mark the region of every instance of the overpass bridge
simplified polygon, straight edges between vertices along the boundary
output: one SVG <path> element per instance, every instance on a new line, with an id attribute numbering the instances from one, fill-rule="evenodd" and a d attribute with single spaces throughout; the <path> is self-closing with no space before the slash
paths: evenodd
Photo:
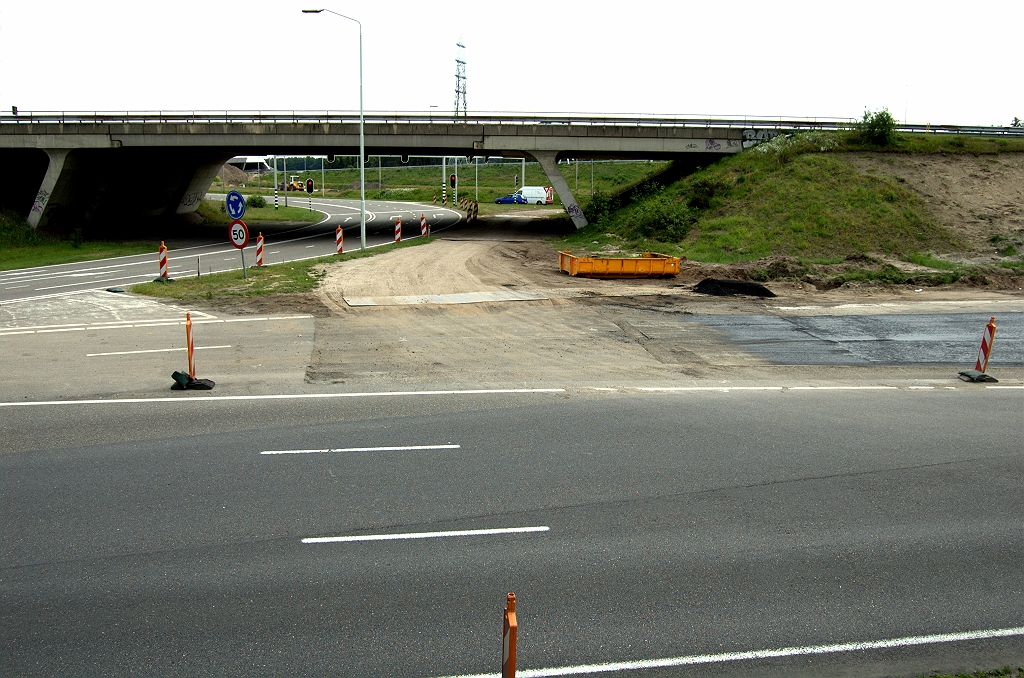
<path id="1" fill-rule="evenodd" d="M 309 112 L 223 112 L 29 113 L 0 116 L 0 206 L 26 215 L 32 227 L 123 221 L 126 201 L 131 200 L 133 220 L 194 212 L 225 162 L 235 155 L 318 155 L 359 156 L 359 113 Z M 577 228 L 587 225 L 586 220 L 556 164 L 559 159 L 689 159 L 695 164 L 704 164 L 786 131 L 848 128 L 852 119 L 769 119 L 575 115 L 569 114 L 442 116 L 429 113 L 372 113 L 363 115 L 366 156 L 440 156 L 532 158 L 539 162 Z M 938 133 L 1024 135 L 1019 128 L 971 128 L 952 126 L 928 127 Z M 904 131 L 924 131 L 924 126 L 910 126 Z M 131 197 L 124 191 L 129 184 L 136 191 Z M 158 180 L 147 180 L 147 174 L 160 176 Z"/>

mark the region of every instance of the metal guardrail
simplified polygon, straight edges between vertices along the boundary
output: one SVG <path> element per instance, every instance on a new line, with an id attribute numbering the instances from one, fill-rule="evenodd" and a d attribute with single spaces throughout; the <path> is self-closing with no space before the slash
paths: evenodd
<path id="1" fill-rule="evenodd" d="M 686 115 L 674 116 L 650 115 L 604 115 L 573 113 L 483 113 L 457 117 L 430 112 L 371 111 L 363 113 L 365 122 L 373 124 L 425 124 L 647 126 L 735 128 L 752 129 L 781 129 L 798 131 L 850 129 L 858 120 L 853 118 L 726 117 Z M 359 121 L 359 112 L 305 111 L 205 111 L 20 112 L 16 115 L 0 113 L 0 125 L 15 124 L 330 124 L 353 124 Z M 897 123 L 897 131 L 971 135 L 1024 137 L 1024 127 L 974 126 L 922 123 L 904 124 Z"/>

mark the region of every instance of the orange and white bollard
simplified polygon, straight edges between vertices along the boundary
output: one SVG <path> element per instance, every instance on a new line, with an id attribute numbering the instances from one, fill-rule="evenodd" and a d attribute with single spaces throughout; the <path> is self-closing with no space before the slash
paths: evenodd
<path id="1" fill-rule="evenodd" d="M 159 263 L 159 277 L 166 279 L 168 276 L 168 250 L 162 240 L 158 251 Z"/>
<path id="2" fill-rule="evenodd" d="M 186 313 L 186 330 L 189 378 L 191 382 L 196 380 L 196 373 L 194 355 L 194 341 L 192 329 L 191 313 Z"/>
<path id="3" fill-rule="evenodd" d="M 394 241 L 395 243 L 401 242 L 401 218 L 396 218 L 395 222 Z"/>
<path id="4" fill-rule="evenodd" d="M 514 678 L 516 669 L 516 658 L 517 622 L 515 607 L 515 594 L 510 592 L 507 597 L 507 602 L 504 614 L 503 634 L 502 667 L 501 678 Z"/>
<path id="5" fill-rule="evenodd" d="M 421 237 L 428 237 L 428 227 L 427 220 L 424 214 L 421 214 L 420 223 Z"/>
<path id="6" fill-rule="evenodd" d="M 260 231 L 257 238 L 256 255 L 256 266 L 264 266 L 264 239 Z"/>
<path id="7" fill-rule="evenodd" d="M 976 362 L 975 370 L 982 373 L 986 372 L 996 331 L 995 318 L 991 317 L 989 322 L 986 326 L 985 331 Z"/>
<path id="8" fill-rule="evenodd" d="M 998 380 L 986 374 L 988 364 L 991 353 L 996 331 L 995 319 L 993 315 L 986 326 L 974 369 L 960 371 L 959 376 L 963 381 L 980 382 L 997 382 Z"/>
<path id="9" fill-rule="evenodd" d="M 436 205 L 437 203 L 437 196 L 436 192 L 434 192 L 433 197 L 433 204 Z"/>
<path id="10" fill-rule="evenodd" d="M 336 229 L 336 253 L 341 255 L 344 251 L 343 234 L 342 229 L 339 225 Z"/>
<path id="11" fill-rule="evenodd" d="M 472 221 L 476 222 L 478 215 L 478 208 L 479 204 L 477 201 L 473 201 L 471 208 L 471 212 L 472 216 L 471 217 Z"/>

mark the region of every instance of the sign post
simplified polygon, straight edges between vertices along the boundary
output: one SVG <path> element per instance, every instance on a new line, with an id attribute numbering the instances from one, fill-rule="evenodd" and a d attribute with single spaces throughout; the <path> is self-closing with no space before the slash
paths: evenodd
<path id="1" fill-rule="evenodd" d="M 243 278 L 247 279 L 246 266 L 244 256 L 244 249 L 247 245 L 249 241 L 249 233 L 244 222 L 239 219 L 236 219 L 230 223 L 229 232 L 229 237 L 234 247 L 238 248 L 241 253 Z"/>
<path id="2" fill-rule="evenodd" d="M 309 199 L 309 209 L 312 213 L 312 201 L 311 197 L 314 192 L 314 183 L 313 179 L 307 179 L 306 184 L 306 191 L 308 195 Z"/>

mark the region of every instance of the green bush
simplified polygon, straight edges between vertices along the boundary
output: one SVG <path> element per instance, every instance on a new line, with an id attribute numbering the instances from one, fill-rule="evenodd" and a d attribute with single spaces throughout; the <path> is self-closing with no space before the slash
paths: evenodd
<path id="1" fill-rule="evenodd" d="M 887 109 L 883 108 L 879 111 L 873 112 L 865 111 L 862 120 L 856 124 L 856 130 L 863 143 L 880 147 L 887 147 L 896 143 L 896 121 Z"/>
<path id="2" fill-rule="evenodd" d="M 70 241 L 72 248 L 78 249 L 82 247 L 84 240 L 83 232 L 81 228 L 75 228 L 72 232 L 70 237 Z"/>
<path id="3" fill-rule="evenodd" d="M 611 200 L 608 195 L 602 192 L 596 192 L 582 207 L 585 216 L 590 224 L 598 224 L 603 220 L 607 218 L 611 211 Z"/>
<path id="4" fill-rule="evenodd" d="M 633 213 L 632 233 L 636 237 L 650 239 L 665 242 L 678 242 L 684 239 L 689 231 L 696 221 L 696 216 L 690 209 L 666 196 L 654 196 L 646 200 L 637 207 Z"/>
<path id="5" fill-rule="evenodd" d="M 247 206 L 253 208 L 264 208 L 267 206 L 267 202 L 265 198 L 261 195 L 257 195 L 249 196 L 246 200 Z"/>
<path id="6" fill-rule="evenodd" d="M 695 209 L 708 209 L 711 205 L 711 201 L 715 196 L 723 187 L 720 182 L 713 178 L 701 176 L 694 179 L 689 188 L 688 206 Z"/>
<path id="7" fill-rule="evenodd" d="M 45 238 L 35 229 L 31 228 L 22 216 L 11 210 L 0 211 L 0 247 L 21 247 L 44 244 Z"/>

